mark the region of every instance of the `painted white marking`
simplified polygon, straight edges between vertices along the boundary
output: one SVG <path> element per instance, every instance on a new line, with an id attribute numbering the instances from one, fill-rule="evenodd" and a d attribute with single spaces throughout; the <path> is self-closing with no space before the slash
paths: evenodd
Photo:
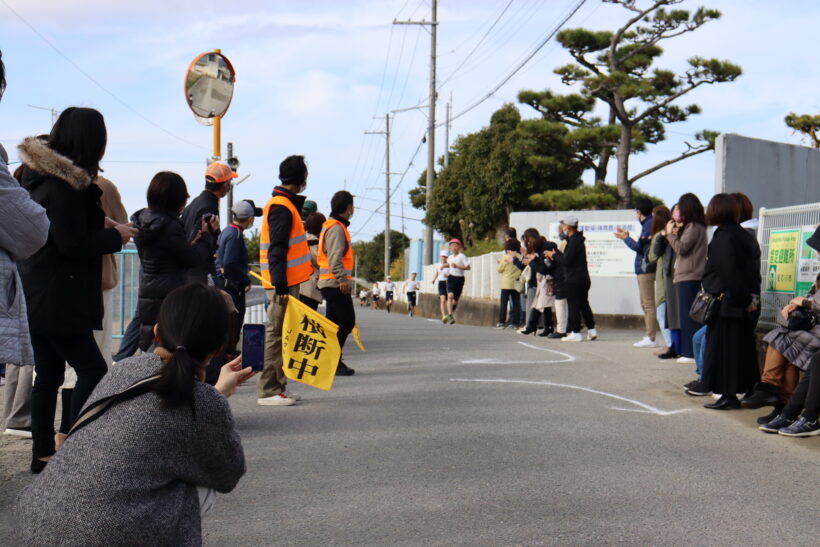
<path id="1" fill-rule="evenodd" d="M 566 353 L 534 345 L 521 341 L 516 342 L 525 347 L 541 351 L 553 353 L 561 356 L 561 359 L 543 360 L 504 360 L 492 358 L 468 360 L 461 361 L 462 364 L 543 364 L 562 363 L 575 361 L 575 357 Z"/>
<path id="2" fill-rule="evenodd" d="M 536 385 L 543 385 L 577 390 L 607 397 L 632 404 L 644 410 L 633 410 L 615 407 L 610 407 L 611 409 L 616 410 L 649 413 L 661 416 L 665 416 L 677 414 L 690 411 L 692 409 L 671 410 L 673 411 L 662 410 L 642 402 L 631 399 L 614 394 L 576 385 L 556 383 L 547 381 L 532 381 L 520 380 L 498 379 L 450 379 L 450 381 L 457 382 L 509 383 Z"/>

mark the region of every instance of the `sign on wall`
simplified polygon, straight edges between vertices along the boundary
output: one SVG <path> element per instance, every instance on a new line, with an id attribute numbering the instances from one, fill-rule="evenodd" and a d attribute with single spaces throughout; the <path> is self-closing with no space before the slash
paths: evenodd
<path id="1" fill-rule="evenodd" d="M 590 276 L 595 277 L 634 277 L 635 273 L 634 265 L 635 257 L 635 252 L 628 248 L 623 241 L 613 237 L 617 228 L 621 228 L 629 232 L 631 237 L 637 240 L 641 232 L 641 225 L 638 221 L 626 222 L 583 222 L 579 223 L 579 230 L 583 232 L 586 242 L 587 258 Z M 545 237 L 558 243 L 558 231 L 559 223 L 550 223 L 549 228 L 549 234 Z"/>
<path id="2" fill-rule="evenodd" d="M 814 234 L 816 228 L 813 224 L 801 227 L 800 246 L 800 253 L 797 266 L 797 273 L 796 294 L 801 295 L 806 295 L 811 288 L 820 272 L 820 257 L 816 251 L 807 244 L 807 240 Z"/>
<path id="3" fill-rule="evenodd" d="M 791 229 L 787 230 L 774 230 L 770 231 L 768 269 L 765 283 L 766 291 L 778 293 L 795 293 L 797 282 L 797 266 L 798 252 L 801 236 L 801 229 Z"/>

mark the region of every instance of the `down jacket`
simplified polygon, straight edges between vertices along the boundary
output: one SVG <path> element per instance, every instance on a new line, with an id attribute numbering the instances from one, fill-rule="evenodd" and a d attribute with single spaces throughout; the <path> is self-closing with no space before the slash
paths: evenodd
<path id="1" fill-rule="evenodd" d="M 153 327 L 156 323 L 161 305 L 165 297 L 174 290 L 186 284 L 186 274 L 189 269 L 201 266 L 209 260 L 215 249 L 215 240 L 210 233 L 204 232 L 200 240 L 194 244 L 189 244 L 181 220 L 177 217 L 164 212 L 143 209 L 134 213 L 131 219 L 139 232 L 135 239 L 143 271 L 140 282 L 138 306 L 138 312 L 141 323 L 140 348 L 145 351 L 151 344 Z"/>
<path id="2" fill-rule="evenodd" d="M 0 145 L 0 217 L 2 221 L 0 225 L 0 363 L 12 363 L 20 365 L 33 365 L 34 361 L 29 334 L 29 326 L 27 318 L 27 308 L 20 276 L 15 262 L 28 258 L 44 245 L 48 236 L 49 222 L 45 209 L 32 200 L 30 196 L 9 173 L 7 166 L 7 157 L 5 149 Z"/>
<path id="3" fill-rule="evenodd" d="M 69 336 L 102 329 L 103 307 L 101 283 L 102 277 L 102 256 L 121 251 L 122 241 L 118 230 L 104 228 L 105 216 L 100 206 L 101 190 L 86 171 L 49 147 L 46 141 L 32 137 L 24 140 L 19 147 L 19 155 L 25 167 L 21 176 L 21 185 L 29 191 L 33 200 L 45 208 L 50 224 L 47 241 L 43 247 L 29 258 L 18 263 L 26 298 L 31 332 L 43 335 Z"/>

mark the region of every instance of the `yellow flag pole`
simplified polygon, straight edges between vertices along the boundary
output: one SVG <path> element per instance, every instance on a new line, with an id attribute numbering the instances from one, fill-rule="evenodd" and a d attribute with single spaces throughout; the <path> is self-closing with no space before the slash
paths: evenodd
<path id="1" fill-rule="evenodd" d="M 274 289 L 274 287 L 269 284 L 262 276 L 252 271 L 249 271 L 249 274 L 254 277 L 260 281 L 261 281 L 263 288 L 270 290 Z"/>

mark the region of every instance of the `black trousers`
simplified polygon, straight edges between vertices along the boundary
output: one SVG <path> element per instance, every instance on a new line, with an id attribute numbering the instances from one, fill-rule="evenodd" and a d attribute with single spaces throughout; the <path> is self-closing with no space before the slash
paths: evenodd
<path id="1" fill-rule="evenodd" d="M 71 398 L 71 418 L 72 424 L 97 384 L 107 372 L 107 366 L 95 342 L 92 331 L 79 335 L 61 336 L 41 335 L 32 333 L 31 338 L 34 352 L 36 377 L 32 388 L 32 422 L 33 458 L 49 457 L 54 454 L 54 425 L 58 390 L 63 383 L 66 361 L 77 373 L 77 382 Z"/>
<path id="2" fill-rule="evenodd" d="M 300 301 L 315 311 L 317 310 L 321 302 L 315 300 L 307 296 L 301 295 L 299 297 Z"/>
<path id="3" fill-rule="evenodd" d="M 796 419 L 800 414 L 802 409 L 802 414 L 805 419 L 810 422 L 816 421 L 820 415 L 820 354 L 816 354 L 811 360 L 798 385 L 786 406 L 782 412 L 783 416 L 789 419 Z"/>
<path id="4" fill-rule="evenodd" d="M 501 289 L 499 311 L 499 318 L 498 322 L 504 324 L 507 320 L 508 303 L 512 302 L 512 308 L 510 316 L 510 324 L 516 326 L 519 324 L 521 311 L 521 301 L 520 294 L 515 290 Z"/>
<path id="5" fill-rule="evenodd" d="M 581 329 L 581 318 L 589 330 L 595 328 L 595 322 L 593 313 L 588 300 L 589 286 L 585 285 L 573 284 L 566 283 L 564 291 L 565 291 L 568 305 L 568 320 L 567 331 L 578 333 Z"/>
<path id="6" fill-rule="evenodd" d="M 338 325 L 339 329 L 337 335 L 340 348 L 343 350 L 346 340 L 355 325 L 356 320 L 355 315 L 355 311 L 351 294 L 344 294 L 337 288 L 321 288 L 321 292 L 326 303 L 326 317 Z"/>
<path id="7" fill-rule="evenodd" d="M 128 325 L 121 340 L 118 353 L 114 357 L 113 361 L 117 362 L 134 355 L 139 347 L 140 337 L 140 325 L 141 323 L 139 313 L 137 308 L 131 321 Z"/>

